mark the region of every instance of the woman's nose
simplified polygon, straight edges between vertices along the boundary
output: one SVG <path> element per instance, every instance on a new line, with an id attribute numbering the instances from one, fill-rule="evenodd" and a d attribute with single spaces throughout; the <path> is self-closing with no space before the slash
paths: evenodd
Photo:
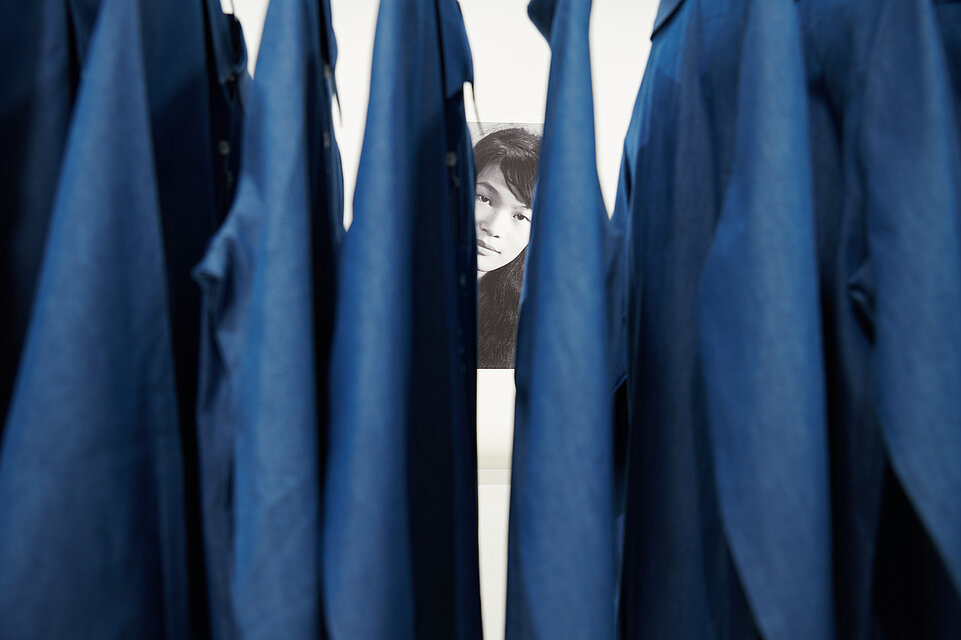
<path id="1" fill-rule="evenodd" d="M 483 217 L 478 219 L 478 225 L 479 229 L 483 231 L 489 235 L 491 235 L 491 229 L 492 215 L 487 215 Z"/>
<path id="2" fill-rule="evenodd" d="M 506 216 L 503 210 L 494 208 L 482 222 L 481 227 L 483 230 L 493 237 L 498 238 L 500 237 Z"/>

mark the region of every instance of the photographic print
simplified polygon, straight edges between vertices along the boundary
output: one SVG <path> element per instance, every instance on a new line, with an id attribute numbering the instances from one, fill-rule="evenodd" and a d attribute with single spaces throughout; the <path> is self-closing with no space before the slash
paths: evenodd
<path id="1" fill-rule="evenodd" d="M 475 158 L 475 227 L 477 243 L 478 331 L 478 369 L 512 369 L 514 365 L 516 327 L 525 260 L 533 213 L 531 205 L 537 175 L 543 125 L 520 123 L 469 123 Z"/>

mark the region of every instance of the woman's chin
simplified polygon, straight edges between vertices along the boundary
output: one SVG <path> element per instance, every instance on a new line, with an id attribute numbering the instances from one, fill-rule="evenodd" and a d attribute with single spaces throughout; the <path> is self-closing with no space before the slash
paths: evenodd
<path id="1" fill-rule="evenodd" d="M 489 273 L 505 265 L 499 261 L 495 262 L 480 255 L 479 254 L 477 263 L 478 267 L 478 273 Z"/>

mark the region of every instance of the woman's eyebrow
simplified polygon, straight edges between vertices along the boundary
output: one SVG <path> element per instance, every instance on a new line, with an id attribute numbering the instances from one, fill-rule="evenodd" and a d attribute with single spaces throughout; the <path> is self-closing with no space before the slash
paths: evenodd
<path id="1" fill-rule="evenodd" d="M 475 192 L 478 188 L 483 187 L 487 190 L 495 194 L 499 193 L 498 189 L 490 183 L 486 181 L 482 181 L 475 184 Z M 512 191 L 511 194 L 519 204 L 512 206 L 512 209 L 520 211 L 523 210 L 530 210 L 531 206 L 523 204 Z"/>

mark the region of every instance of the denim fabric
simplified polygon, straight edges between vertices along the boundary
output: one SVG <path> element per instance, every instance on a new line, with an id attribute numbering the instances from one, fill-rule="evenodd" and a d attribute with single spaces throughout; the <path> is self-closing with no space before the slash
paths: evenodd
<path id="1" fill-rule="evenodd" d="M 208 60 L 208 39 L 215 42 L 223 37 L 217 33 L 230 26 L 223 20 L 210 20 L 211 13 L 203 2 L 192 0 L 173 0 L 144 4 L 144 45 L 148 92 L 163 224 L 176 364 L 180 418 L 188 449 L 186 462 L 191 474 L 195 474 L 194 428 L 197 382 L 200 304 L 200 293 L 191 276 L 192 269 L 201 259 L 211 236 L 222 218 L 222 212 L 217 209 L 218 187 L 215 183 L 214 163 L 218 161 L 218 150 L 211 142 L 211 82 L 216 79 L 219 59 Z M 83 61 L 88 55 L 90 34 L 103 0 L 68 0 L 75 28 L 78 56 Z"/>
<path id="2" fill-rule="evenodd" d="M 594 146 L 594 119 L 588 32 L 591 0 L 534 0 L 528 11 L 551 44 L 552 56 L 543 142 L 518 327 L 516 374 L 516 396 L 509 533 L 506 637 L 510 640 L 534 638 L 568 638 L 601 639 L 614 637 L 614 529 L 612 397 L 609 379 L 605 246 L 608 221 L 597 176 Z"/>
<path id="3" fill-rule="evenodd" d="M 331 89 L 324 72 L 334 66 L 333 54 L 323 44 L 330 19 L 329 5 L 303 0 L 274 0 L 266 17 L 256 79 L 251 88 L 243 165 L 236 202 L 195 274 L 204 288 L 203 366 L 198 424 L 203 475 L 203 495 L 211 617 L 214 638 L 310 639 L 324 637 L 320 582 L 321 499 L 327 416 L 327 372 L 335 295 L 335 252 L 342 236 L 343 197 L 340 155 L 333 136 Z"/>
<path id="4" fill-rule="evenodd" d="M 931 0 L 802 0 L 815 173 L 815 192 L 832 455 L 839 630 L 843 637 L 951 637 L 961 626 L 957 590 L 961 582 L 961 466 L 961 323 L 961 256 L 959 147 L 949 79 Z"/>
<path id="5" fill-rule="evenodd" d="M 210 121 L 210 142 L 214 196 L 215 227 L 219 225 L 226 216 L 234 198 L 242 152 L 244 114 L 251 78 L 247 70 L 247 51 L 241 24 L 235 16 L 222 13 L 220 0 L 205 0 L 205 21 L 207 59 L 214 66 L 214 72 L 208 74 L 211 116 Z"/>
<path id="6" fill-rule="evenodd" d="M 63 0 L 46 0 L 27 3 L 8 0 L 0 3 L 0 57 L 4 62 L 0 75 L 0 145 L 4 155 L 4 167 L 0 174 L 0 302 L 4 310 L 0 322 L 0 425 L 5 416 L 28 323 L 54 196 L 77 80 L 76 61 L 73 56 L 69 18 Z"/>
<path id="7" fill-rule="evenodd" d="M 178 406 L 184 452 L 189 522 L 189 546 L 191 579 L 198 601 L 204 600 L 199 465 L 197 447 L 196 418 L 200 339 L 201 294 L 190 273 L 200 261 L 229 204 L 241 146 L 237 140 L 243 115 L 240 96 L 242 76 L 231 80 L 230 73 L 243 67 L 243 49 L 235 45 L 238 34 L 230 34 L 231 24 L 212 0 L 167 0 L 143 4 L 145 65 L 163 229 L 176 374 Z M 78 57 L 83 61 L 88 54 L 89 35 L 103 0 L 68 0 L 74 25 Z M 198 630 L 207 628 L 203 607 L 197 607 L 195 625 Z"/>
<path id="8" fill-rule="evenodd" d="M 157 185 L 155 179 L 138 1 L 105 0 L 91 44 L 67 146 L 30 326 L 0 456 L 0 638 L 190 638 L 183 481 L 174 368 Z"/>
<path id="9" fill-rule="evenodd" d="M 476 443 L 474 407 L 476 354 L 476 242 L 474 238 L 474 166 L 463 109 L 463 83 L 471 80 L 471 58 L 457 1 L 384 0 L 380 6 L 375 39 L 367 124 L 355 194 L 354 217 L 343 246 L 331 367 L 329 464 L 326 477 L 323 552 L 325 608 L 332 638 L 348 640 L 481 638 L 477 544 Z"/>
<path id="10" fill-rule="evenodd" d="M 609 377 L 614 400 L 615 483 L 617 508 L 619 515 L 617 528 L 618 550 L 617 568 L 621 567 L 620 556 L 622 549 L 624 517 L 624 496 L 626 487 L 627 445 L 629 434 L 629 420 L 627 386 L 627 329 L 629 292 L 639 284 L 632 278 L 629 268 L 631 210 L 633 206 L 635 164 L 641 144 L 645 102 L 638 93 L 622 151 L 622 157 L 613 212 L 609 222 L 605 249 L 609 331 Z"/>
<path id="11" fill-rule="evenodd" d="M 608 298 L 609 338 L 609 378 L 612 389 L 618 389 L 624 385 L 627 374 L 627 302 L 630 279 L 628 264 L 631 214 L 634 190 L 633 178 L 635 171 L 633 166 L 641 144 L 640 138 L 645 104 L 639 93 L 635 102 L 629 127 L 625 137 L 613 212 L 608 227 L 606 246 L 606 287 Z"/>
<path id="12" fill-rule="evenodd" d="M 201 526 L 200 481 L 196 420 L 200 341 L 201 294 L 190 273 L 200 260 L 228 202 L 231 185 L 223 183 L 229 176 L 215 169 L 215 163 L 235 166 L 241 145 L 231 142 L 228 154 L 224 155 L 221 146 L 210 143 L 215 133 L 226 130 L 236 135 L 243 113 L 234 100 L 231 107 L 224 109 L 220 92 L 233 92 L 228 82 L 215 95 L 210 92 L 218 78 L 215 70 L 223 58 L 214 56 L 209 41 L 230 24 L 223 20 L 204 20 L 214 15 L 201 3 L 190 0 L 144 3 L 146 67 L 168 277 L 179 412 L 183 442 L 188 507 L 189 557 L 192 597 L 198 604 L 204 602 L 203 542 Z M 205 607 L 200 604 L 194 608 L 197 633 L 206 632 Z"/>
<path id="13" fill-rule="evenodd" d="M 628 390 L 631 420 L 621 622 L 625 637 L 720 638 L 829 638 L 834 636 L 828 467 L 807 121 L 802 47 L 796 6 L 792 0 L 662 1 L 635 118 L 641 118 L 631 197 L 628 320 Z"/>
<path id="14" fill-rule="evenodd" d="M 722 520 L 733 557 L 760 630 L 769 638 L 829 638 L 834 636 L 831 525 L 824 375 L 818 297 L 810 148 L 803 59 L 798 16 L 792 3 L 762 1 L 751 5 L 745 18 L 740 67 L 736 83 L 737 105 L 731 121 L 733 152 L 711 246 L 703 267 L 699 296 L 699 329 L 708 414 Z"/>

